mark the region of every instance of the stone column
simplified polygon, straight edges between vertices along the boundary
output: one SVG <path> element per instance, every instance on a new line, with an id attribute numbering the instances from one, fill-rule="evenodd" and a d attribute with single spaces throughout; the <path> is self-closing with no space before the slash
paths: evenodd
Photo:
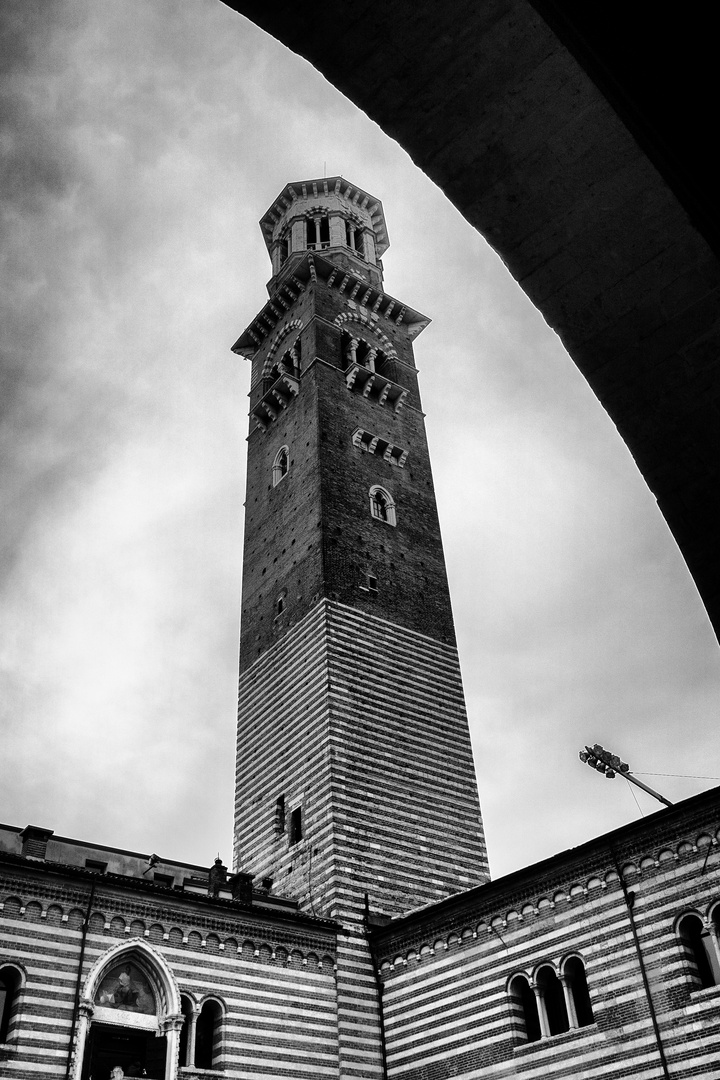
<path id="1" fill-rule="evenodd" d="M 82 1072 L 85 1045 L 94 1010 L 93 1004 L 88 1000 L 81 1000 L 78 1007 L 78 1017 L 75 1035 L 75 1045 L 73 1053 L 74 1058 L 72 1072 L 73 1080 L 80 1080 Z"/>
<path id="2" fill-rule="evenodd" d="M 549 1038 L 551 1033 L 544 999 L 544 991 L 533 981 L 532 986 L 536 999 L 540 1028 L 541 1038 Z"/>
<path id="3" fill-rule="evenodd" d="M 564 972 L 558 977 L 563 989 L 564 998 L 568 1017 L 569 1026 L 571 1029 L 579 1027 L 574 996 L 572 989 L 572 983 Z"/>
<path id="4" fill-rule="evenodd" d="M 185 1019 L 181 1012 L 180 1014 L 170 1014 L 159 1022 L 159 1032 L 166 1035 L 167 1042 L 166 1049 L 166 1057 L 165 1080 L 177 1080 L 179 1064 L 178 1059 L 179 1055 L 180 1035 Z"/>

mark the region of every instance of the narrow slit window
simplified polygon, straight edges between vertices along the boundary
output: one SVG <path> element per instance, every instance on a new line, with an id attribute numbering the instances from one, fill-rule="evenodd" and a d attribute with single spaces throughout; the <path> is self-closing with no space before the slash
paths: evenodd
<path id="1" fill-rule="evenodd" d="M 286 816 L 285 799 L 284 795 L 279 795 L 276 801 L 275 808 L 275 829 L 276 833 L 281 834 L 285 832 L 286 822 Z"/>
<path id="2" fill-rule="evenodd" d="M 303 837 L 303 830 L 302 811 L 301 807 L 296 807 L 291 813 L 290 818 L 289 841 L 290 845 L 297 844 Z"/>

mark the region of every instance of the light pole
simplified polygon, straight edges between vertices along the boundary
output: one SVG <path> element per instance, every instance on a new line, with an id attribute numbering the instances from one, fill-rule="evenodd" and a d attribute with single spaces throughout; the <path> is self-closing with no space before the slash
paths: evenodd
<path id="1" fill-rule="evenodd" d="M 602 773 L 608 778 L 614 778 L 618 772 L 631 782 L 642 789 L 667 806 L 673 806 L 671 802 L 635 777 L 629 770 L 629 765 L 621 760 L 618 756 L 603 748 L 601 744 L 597 743 L 591 747 L 586 745 L 584 750 L 579 751 L 579 758 L 592 768 Z"/>

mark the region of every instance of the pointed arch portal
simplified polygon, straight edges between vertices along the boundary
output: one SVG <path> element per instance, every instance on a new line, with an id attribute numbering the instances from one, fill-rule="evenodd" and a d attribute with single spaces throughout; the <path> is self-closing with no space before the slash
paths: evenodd
<path id="1" fill-rule="evenodd" d="M 120 1066 L 126 1076 L 143 1075 L 156 1080 L 172 1080 L 176 1076 L 180 1035 L 184 1020 L 178 986 L 170 968 L 161 954 L 141 938 L 122 943 L 109 950 L 96 961 L 86 980 L 79 1011 L 73 1080 L 105 1080 L 116 1066 Z"/>
<path id="2" fill-rule="evenodd" d="M 720 634 L 720 516 L 715 512 L 720 441 L 720 326 L 720 221 L 717 206 L 713 140 L 699 138 L 686 117 L 697 115 L 698 103 L 714 99 L 715 44 L 710 10 L 637 21 L 630 27 L 620 4 L 584 5 L 565 0 L 497 0 L 485 4 L 456 0 L 440 5 L 398 0 L 387 10 L 368 0 L 343 0 L 317 5 L 310 14 L 295 5 L 223 0 L 304 58 L 393 137 L 488 241 L 560 338 L 624 439 L 678 543 L 715 628 Z M 681 80 L 667 78 L 667 56 L 693 56 Z"/>

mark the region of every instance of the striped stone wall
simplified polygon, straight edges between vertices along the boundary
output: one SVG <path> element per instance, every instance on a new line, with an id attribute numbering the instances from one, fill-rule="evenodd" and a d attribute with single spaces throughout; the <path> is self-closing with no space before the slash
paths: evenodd
<path id="1" fill-rule="evenodd" d="M 208 996 L 223 1004 L 219 1060 L 213 1065 L 224 1075 L 242 1080 L 259 1077 L 292 1077 L 302 1079 L 338 1076 L 334 928 L 299 918 L 277 919 L 250 912 L 230 913 L 206 902 L 166 897 L 159 901 L 98 882 L 91 910 L 80 982 L 81 992 L 94 965 L 115 945 L 143 943 L 166 961 L 181 992 L 199 1007 Z M 13 1080 L 28 1077 L 65 1077 L 74 1026 L 74 1007 L 83 930 L 91 885 L 44 875 L 41 868 L 15 866 L 0 876 L 0 966 L 9 962 L 22 970 L 24 977 L 17 1020 L 7 1045 L 0 1048 L 0 1076 Z M 208 1075 L 189 1068 L 183 1076 Z"/>
<path id="2" fill-rule="evenodd" d="M 299 898 L 307 910 L 334 918 L 356 910 L 368 891 L 372 910 L 395 916 L 477 884 L 487 878 L 487 866 L 457 653 L 454 648 L 338 603 L 322 600 L 311 613 L 243 674 L 240 683 L 236 819 L 237 865 L 260 878 L 270 875 L 277 890 Z M 276 806 L 281 795 L 287 812 L 299 804 L 303 806 L 304 840 L 292 846 L 288 833 L 277 830 Z"/>
<path id="3" fill-rule="evenodd" d="M 447 902 L 376 932 L 376 951 L 382 979 L 389 1076 L 411 1080 L 496 1077 L 673 1077 L 720 1078 L 720 985 L 700 989 L 697 972 L 677 933 L 677 920 L 693 910 L 711 927 L 714 905 L 720 904 L 720 796 L 715 792 L 659 814 L 628 830 L 619 830 L 609 845 L 606 838 L 473 891 L 456 902 Z M 532 985 L 543 965 L 551 965 L 560 976 L 569 956 L 579 957 L 585 966 L 593 1023 L 528 1043 L 519 1010 L 508 989 L 513 976 L 523 972 Z"/>
<path id="4" fill-rule="evenodd" d="M 344 927 L 338 938 L 338 1013 L 341 1077 L 381 1076 L 382 1064 L 377 985 L 365 929 L 365 893 L 372 912 L 397 915 L 464 890 L 487 878 L 487 865 L 456 649 L 335 602 L 323 601 L 242 675 L 240 683 L 236 825 L 237 864 L 260 880 L 271 877 L 274 890 L 299 898 L 306 910 L 338 920 Z M 297 804 L 302 808 L 304 839 L 292 845 L 287 831 L 278 831 L 276 812 L 280 796 L 288 815 Z"/>

